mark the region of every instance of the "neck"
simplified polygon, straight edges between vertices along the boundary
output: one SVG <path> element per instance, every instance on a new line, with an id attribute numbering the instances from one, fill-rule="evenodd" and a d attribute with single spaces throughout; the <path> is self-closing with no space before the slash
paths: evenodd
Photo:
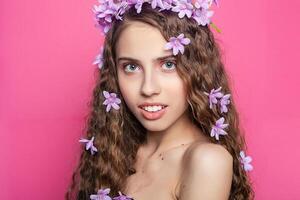
<path id="1" fill-rule="evenodd" d="M 174 147 L 179 146 L 183 144 L 187 144 L 193 142 L 197 140 L 204 141 L 208 140 L 207 139 L 202 133 L 198 127 L 191 122 L 188 118 L 187 114 L 185 114 L 180 118 L 172 125 L 166 129 L 161 131 L 147 131 L 147 141 L 144 146 L 148 153 L 149 157 L 151 157 L 155 155 L 157 155 L 170 149 Z"/>

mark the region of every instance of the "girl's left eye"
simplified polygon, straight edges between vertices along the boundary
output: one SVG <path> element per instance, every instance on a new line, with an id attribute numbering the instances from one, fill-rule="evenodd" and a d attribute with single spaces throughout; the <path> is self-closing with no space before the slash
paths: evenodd
<path id="1" fill-rule="evenodd" d="M 165 65 L 167 69 L 170 70 L 171 70 L 173 66 L 176 67 L 176 64 L 174 62 L 170 61 L 166 61 L 164 64 L 164 67 Z"/>

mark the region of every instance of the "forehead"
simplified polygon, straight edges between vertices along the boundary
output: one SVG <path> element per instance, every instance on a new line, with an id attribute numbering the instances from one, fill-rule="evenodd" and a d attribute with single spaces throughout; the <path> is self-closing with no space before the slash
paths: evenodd
<path id="1" fill-rule="evenodd" d="M 158 29 L 149 25 L 145 23 L 139 22 L 132 22 L 127 28 L 123 30 L 120 36 L 116 45 L 116 53 L 117 57 L 129 56 L 138 59 L 148 58 L 149 59 L 162 56 L 168 55 L 170 50 L 164 50 L 164 47 L 167 42 L 162 35 Z"/>

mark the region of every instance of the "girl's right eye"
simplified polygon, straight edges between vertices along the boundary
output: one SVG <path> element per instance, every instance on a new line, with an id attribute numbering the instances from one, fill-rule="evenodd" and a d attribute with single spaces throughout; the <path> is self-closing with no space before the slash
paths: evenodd
<path id="1" fill-rule="evenodd" d="M 123 67 L 125 71 L 130 72 L 134 71 L 135 67 L 136 69 L 135 65 L 131 64 L 125 64 Z"/>

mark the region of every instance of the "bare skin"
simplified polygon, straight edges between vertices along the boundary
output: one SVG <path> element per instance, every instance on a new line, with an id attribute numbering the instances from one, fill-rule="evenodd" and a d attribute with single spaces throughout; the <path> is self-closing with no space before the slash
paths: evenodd
<path id="1" fill-rule="evenodd" d="M 136 173 L 127 178 L 124 193 L 130 196 L 136 200 L 175 200 L 177 196 L 181 200 L 223 200 L 228 199 L 230 189 L 232 173 L 232 156 L 221 145 L 211 144 L 208 139 L 190 120 L 187 112 L 189 105 L 186 98 L 186 88 L 176 69 L 176 62 L 170 51 L 163 48 L 167 41 L 162 36 L 160 32 L 152 26 L 138 22 L 132 22 L 131 26 L 127 27 L 122 33 L 118 41 L 116 50 L 118 71 L 118 80 L 121 92 L 128 107 L 135 116 L 147 130 L 147 142 L 138 149 L 137 158 L 135 164 Z M 138 106 L 144 102 L 160 102 L 167 105 L 166 112 L 160 119 L 154 120 L 149 120 L 142 116 L 141 110 Z"/>
<path id="2" fill-rule="evenodd" d="M 142 146 L 139 150 L 137 160 L 135 164 L 136 173 L 127 178 L 125 194 L 136 200 L 197 200 L 201 199 L 210 200 L 224 200 L 228 199 L 231 186 L 232 176 L 232 158 L 228 151 L 223 147 L 219 145 L 211 143 L 206 140 L 202 140 L 201 137 L 191 142 L 174 147 L 154 157 L 148 158 L 147 157 L 149 153 Z"/>
<path id="3" fill-rule="evenodd" d="M 196 136 L 193 140 L 186 143 L 182 143 L 167 150 L 161 153 L 158 152 L 154 153 L 149 159 L 149 152 L 147 151 L 145 146 L 141 146 L 138 151 L 137 158 L 135 165 L 136 173 L 128 177 L 126 187 L 125 193 L 136 200 L 175 200 L 179 195 L 180 181 L 180 177 L 183 172 L 185 167 L 184 162 L 184 157 L 186 157 L 193 147 L 194 145 L 198 145 L 211 142 L 201 136 Z"/>

